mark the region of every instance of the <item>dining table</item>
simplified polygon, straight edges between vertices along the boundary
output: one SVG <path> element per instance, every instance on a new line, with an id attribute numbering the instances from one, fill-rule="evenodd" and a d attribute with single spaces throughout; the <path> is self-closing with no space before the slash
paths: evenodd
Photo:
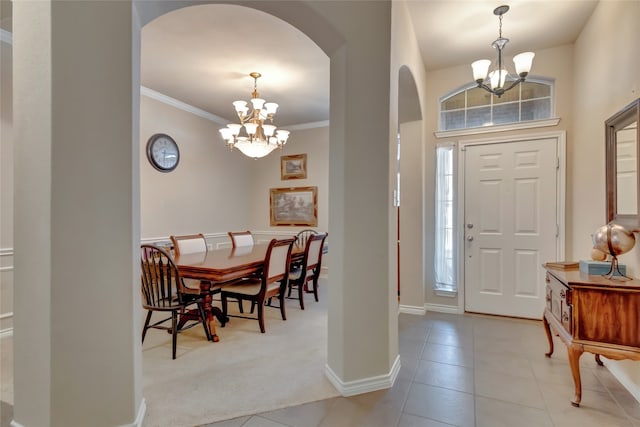
<path id="1" fill-rule="evenodd" d="M 218 342 L 219 338 L 215 331 L 213 321 L 215 317 L 221 324 L 227 323 L 220 308 L 212 305 L 211 287 L 261 273 L 264 267 L 264 261 L 269 243 L 258 243 L 250 246 L 228 247 L 202 252 L 177 255 L 174 260 L 182 277 L 192 279 L 200 280 L 200 291 L 204 298 L 204 307 L 210 332 L 214 342 Z M 303 258 L 305 250 L 304 246 L 293 243 L 290 262 L 297 262 Z M 200 315 L 195 311 L 182 314 L 178 329 L 187 321 Z"/>

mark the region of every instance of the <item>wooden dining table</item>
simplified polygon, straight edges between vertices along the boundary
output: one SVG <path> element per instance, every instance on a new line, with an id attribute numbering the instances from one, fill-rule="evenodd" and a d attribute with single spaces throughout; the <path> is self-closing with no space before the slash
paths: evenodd
<path id="1" fill-rule="evenodd" d="M 214 342 L 219 341 L 213 322 L 214 317 L 221 323 L 225 323 L 229 320 L 223 317 L 222 310 L 212 305 L 211 287 L 245 277 L 260 273 L 263 269 L 268 243 L 261 243 L 248 246 L 223 248 L 199 253 L 183 254 L 175 257 L 175 262 L 178 267 L 181 277 L 200 280 L 200 290 L 204 298 L 208 325 Z M 303 259 L 305 247 L 293 243 L 290 261 L 294 262 Z M 196 312 L 181 316 L 180 327 L 190 318 L 199 316 Z"/>

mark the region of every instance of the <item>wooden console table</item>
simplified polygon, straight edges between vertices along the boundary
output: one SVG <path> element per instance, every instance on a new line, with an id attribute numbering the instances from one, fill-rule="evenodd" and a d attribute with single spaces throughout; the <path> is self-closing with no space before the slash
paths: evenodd
<path id="1" fill-rule="evenodd" d="M 578 269 L 568 270 L 558 270 L 546 267 L 546 306 L 543 318 L 545 330 L 549 344 L 549 351 L 545 356 L 550 357 L 554 350 L 551 330 L 552 328 L 567 346 L 569 363 L 575 386 L 575 395 L 571 402 L 573 406 L 579 406 L 581 399 L 581 383 L 579 365 L 579 360 L 583 352 L 595 353 L 597 364 L 602 365 L 600 355 L 610 359 L 625 359 L 640 360 L 640 280 L 625 280 L 607 279 L 603 276 L 582 274 Z"/>

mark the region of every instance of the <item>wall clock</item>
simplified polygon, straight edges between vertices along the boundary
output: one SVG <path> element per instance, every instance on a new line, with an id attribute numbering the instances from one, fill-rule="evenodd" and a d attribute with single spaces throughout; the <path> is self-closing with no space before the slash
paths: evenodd
<path id="1" fill-rule="evenodd" d="M 161 172 L 171 172 L 176 168 L 179 162 L 180 156 L 178 145 L 173 138 L 166 134 L 159 133 L 151 136 L 147 143 L 146 152 L 149 161 L 154 168 Z"/>

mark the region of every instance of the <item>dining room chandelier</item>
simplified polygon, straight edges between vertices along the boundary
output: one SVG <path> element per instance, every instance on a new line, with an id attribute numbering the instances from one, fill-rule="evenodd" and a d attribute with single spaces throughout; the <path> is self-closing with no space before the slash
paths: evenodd
<path id="1" fill-rule="evenodd" d="M 273 119 L 279 104 L 264 101 L 260 96 L 257 89 L 257 80 L 262 75 L 256 71 L 249 74 L 254 80 L 254 86 L 250 103 L 243 101 L 236 101 L 232 103 L 241 122 L 228 124 L 226 128 L 218 129 L 227 146 L 231 149 L 236 148 L 249 157 L 256 159 L 267 155 L 277 148 L 282 148 L 288 139 L 290 132 L 286 130 L 279 130 L 273 123 Z"/>
<path id="2" fill-rule="evenodd" d="M 519 84 L 523 82 L 531 69 L 533 59 L 535 55 L 533 52 L 524 52 L 514 56 L 513 60 L 515 65 L 516 75 L 510 75 L 503 63 L 503 50 L 510 39 L 502 37 L 502 22 L 503 16 L 509 9 L 509 5 L 502 5 L 494 9 L 493 13 L 499 17 L 499 37 L 492 42 L 491 46 L 498 51 L 498 59 L 497 68 L 490 72 L 488 71 L 492 61 L 485 59 L 477 60 L 471 64 L 473 71 L 473 77 L 479 88 L 484 89 L 500 98 L 505 92 L 515 87 Z"/>

